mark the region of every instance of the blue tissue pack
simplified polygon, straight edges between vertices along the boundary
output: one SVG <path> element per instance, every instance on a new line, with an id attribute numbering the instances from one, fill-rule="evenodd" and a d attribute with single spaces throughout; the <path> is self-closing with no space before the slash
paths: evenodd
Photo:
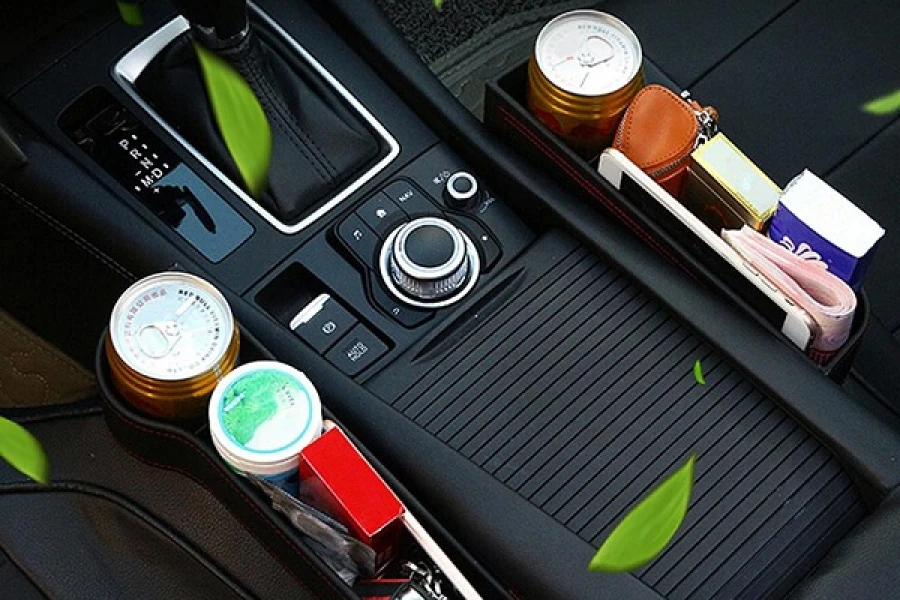
<path id="1" fill-rule="evenodd" d="M 819 260 L 827 266 L 828 270 L 858 291 L 884 231 L 874 220 L 833 188 L 806 169 L 788 184 L 782 194 L 776 211 L 769 223 L 769 237 L 792 252 L 808 260 Z"/>

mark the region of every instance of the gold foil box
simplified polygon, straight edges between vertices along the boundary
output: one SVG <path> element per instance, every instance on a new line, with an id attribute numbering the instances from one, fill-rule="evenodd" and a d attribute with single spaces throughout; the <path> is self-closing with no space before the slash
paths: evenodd
<path id="1" fill-rule="evenodd" d="M 777 207 L 781 189 L 730 141 L 724 134 L 719 133 L 692 153 L 684 200 L 685 204 L 702 219 L 701 213 L 715 216 L 722 221 L 714 224 L 706 223 L 718 232 L 722 228 L 738 228 L 745 223 L 760 232 Z"/>

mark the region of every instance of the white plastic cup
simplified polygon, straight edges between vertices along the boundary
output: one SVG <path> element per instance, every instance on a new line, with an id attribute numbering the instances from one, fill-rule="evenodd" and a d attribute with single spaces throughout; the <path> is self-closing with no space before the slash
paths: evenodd
<path id="1" fill-rule="evenodd" d="M 282 487 L 297 474 L 299 452 L 319 436 L 322 430 L 321 402 L 315 387 L 303 373 L 287 364 L 274 361 L 258 361 L 245 364 L 232 371 L 219 382 L 212 394 L 208 409 L 210 432 L 213 443 L 222 458 L 236 471 L 243 474 L 251 473 Z"/>

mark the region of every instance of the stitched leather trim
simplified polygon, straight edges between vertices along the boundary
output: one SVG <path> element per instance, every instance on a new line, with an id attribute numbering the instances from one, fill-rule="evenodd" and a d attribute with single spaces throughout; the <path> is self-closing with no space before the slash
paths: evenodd
<path id="1" fill-rule="evenodd" d="M 64 225 L 41 208 L 26 199 L 0 181 L 0 191 L 31 212 L 49 226 L 92 256 L 103 265 L 129 283 L 134 281 L 138 278 L 130 271 L 115 260 L 79 235 Z"/>
<path id="2" fill-rule="evenodd" d="M 243 73 L 263 105 L 269 109 L 264 111 L 280 130 L 290 139 L 294 140 L 294 146 L 301 151 L 324 183 L 333 183 L 337 173 L 336 169 L 321 150 L 296 122 L 288 108 L 268 77 L 263 72 L 265 65 L 261 64 L 260 55 L 262 51 L 257 42 L 248 53 L 237 54 L 237 56 L 246 56 L 245 60 L 236 61 L 236 68 Z M 241 45 L 254 43 L 249 35 Z M 226 51 L 225 55 L 236 54 Z"/>
<path id="3" fill-rule="evenodd" d="M 203 565 L 206 569 L 230 588 L 238 595 L 247 598 L 253 598 L 241 585 L 213 563 L 210 559 L 179 536 L 176 532 L 154 517 L 140 508 L 126 497 L 103 487 L 78 481 L 61 480 L 52 482 L 46 486 L 29 483 L 16 483 L 0 485 L 0 494 L 26 494 L 77 493 L 95 497 L 107 501 L 128 512 L 149 527 L 155 530 L 174 545 Z"/>
<path id="4" fill-rule="evenodd" d="M 44 406 L 67 402 L 73 397 L 81 396 L 96 388 L 96 381 L 91 373 L 23 326 L 4 310 L 0 309 L 0 407 L 25 407 Z"/>
<path id="5" fill-rule="evenodd" d="M 323 581 L 339 596 L 347 597 L 346 593 L 336 587 L 327 574 L 322 571 L 307 555 L 308 550 L 302 549 L 292 540 L 266 515 L 259 508 L 245 491 L 238 486 L 226 475 L 220 475 L 220 480 L 225 482 L 270 529 L 273 532 L 295 551 L 296 555 L 320 575 Z M 180 436 L 148 427 L 118 411 L 110 409 L 105 411 L 106 417 L 113 417 L 123 422 L 128 426 L 148 434 L 176 441 L 201 457 L 215 473 L 223 474 L 225 467 L 209 458 L 204 448 L 188 436 Z M 163 469 L 177 472 L 188 477 L 206 489 L 215 497 L 215 491 L 204 481 L 190 471 L 177 466 L 155 462 L 133 451 L 129 445 L 128 441 L 122 440 L 122 445 L 127 452 L 142 462 Z M 302 585 L 308 589 L 306 583 L 283 559 L 270 549 L 264 540 L 245 524 L 241 523 L 245 528 L 282 566 L 290 574 Z M 116 429 L 110 429 L 116 434 Z"/>

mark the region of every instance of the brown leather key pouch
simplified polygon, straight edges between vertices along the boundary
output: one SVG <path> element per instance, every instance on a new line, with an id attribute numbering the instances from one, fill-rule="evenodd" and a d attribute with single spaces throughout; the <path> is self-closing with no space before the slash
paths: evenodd
<path id="1" fill-rule="evenodd" d="M 707 127 L 714 127 L 717 116 L 713 108 L 702 108 L 694 101 L 686 100 L 663 86 L 652 84 L 639 91 L 627 109 L 614 137 L 613 145 L 675 197 L 679 196 L 690 160 L 691 153 L 708 133 Z"/>

